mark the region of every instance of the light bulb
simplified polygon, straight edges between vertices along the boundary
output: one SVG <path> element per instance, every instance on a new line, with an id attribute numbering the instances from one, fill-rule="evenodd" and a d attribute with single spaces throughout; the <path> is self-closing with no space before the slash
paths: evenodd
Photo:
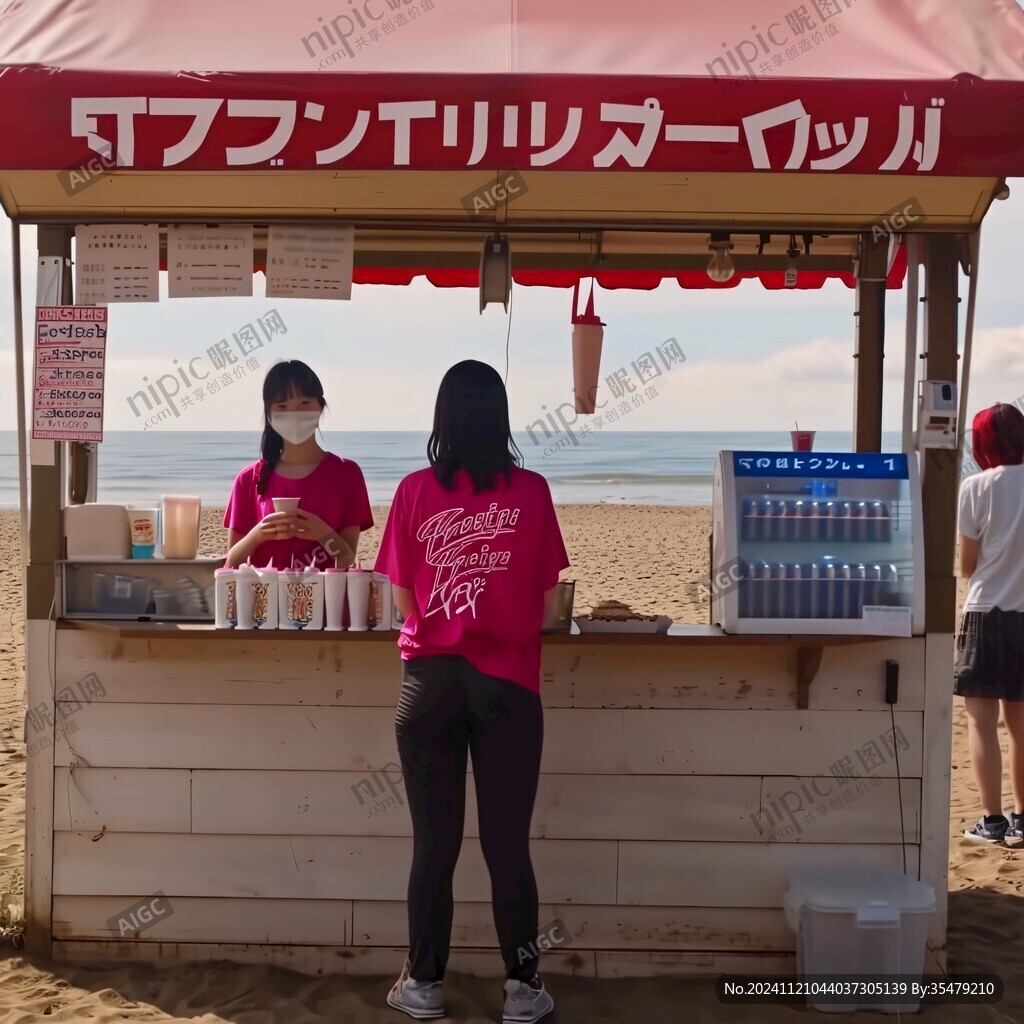
<path id="1" fill-rule="evenodd" d="M 728 253 L 728 248 L 724 245 L 714 244 L 713 252 L 707 268 L 708 276 L 717 283 L 725 283 L 732 279 L 735 273 L 735 267 Z"/>

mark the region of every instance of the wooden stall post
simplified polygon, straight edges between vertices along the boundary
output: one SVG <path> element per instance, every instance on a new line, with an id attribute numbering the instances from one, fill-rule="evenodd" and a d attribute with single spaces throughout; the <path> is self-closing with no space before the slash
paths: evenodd
<path id="1" fill-rule="evenodd" d="M 26 946 L 32 954 L 49 957 L 52 946 L 52 886 L 54 747 L 56 740 L 55 696 L 50 671 L 50 620 L 55 598 L 56 562 L 63 555 L 61 520 L 62 473 L 61 444 L 54 441 L 31 441 L 31 459 L 29 541 L 26 587 L 26 641 L 25 645 L 26 699 L 32 721 L 43 726 L 26 761 L 26 891 L 25 912 Z M 39 226 L 38 231 L 38 260 L 57 258 L 63 262 L 63 270 L 56 279 L 39 276 L 37 303 L 66 304 L 71 302 L 70 264 L 72 228 L 65 226 Z"/>
<path id="2" fill-rule="evenodd" d="M 860 237 L 857 264 L 856 304 L 855 386 L 854 401 L 855 407 L 854 450 L 858 452 L 881 452 L 883 368 L 885 331 L 885 292 L 888 269 L 889 234 L 876 238 L 863 233 Z"/>
<path id="3" fill-rule="evenodd" d="M 956 611 L 955 544 L 959 474 L 953 468 L 948 449 L 925 449 L 922 459 L 925 557 L 926 679 L 923 733 L 921 878 L 936 888 L 937 908 L 929 932 L 929 969 L 945 968 L 948 903 L 948 859 L 949 855 L 953 638 Z M 925 378 L 955 381 L 957 377 L 959 249 L 955 235 L 941 233 L 924 238 L 925 288 L 924 336 Z"/>
<path id="4" fill-rule="evenodd" d="M 956 585 L 954 563 L 958 491 L 958 474 L 952 470 L 948 449 L 926 449 L 922 460 L 923 506 L 925 510 L 926 632 L 951 633 L 955 627 Z M 926 271 L 924 317 L 924 353 L 927 379 L 956 381 L 958 354 L 958 301 L 959 249 L 955 235 L 944 234 L 925 237 L 925 261 Z"/>

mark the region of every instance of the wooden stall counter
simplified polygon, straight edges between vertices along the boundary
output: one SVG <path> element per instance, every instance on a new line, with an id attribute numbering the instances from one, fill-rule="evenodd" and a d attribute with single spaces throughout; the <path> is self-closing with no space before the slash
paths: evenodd
<path id="1" fill-rule="evenodd" d="M 947 816 L 939 786 L 925 793 L 921 778 L 948 767 L 948 701 L 937 701 L 952 654 L 951 637 L 729 636 L 708 627 L 680 626 L 663 635 L 547 634 L 541 665 L 546 735 L 531 840 L 545 920 L 560 919 L 575 938 L 571 949 L 551 956 L 549 969 L 593 976 L 778 972 L 794 969 L 794 940 L 781 909 L 791 870 L 809 866 L 902 868 L 944 889 Z M 52 858 L 53 902 L 34 913 L 51 928 L 53 958 L 72 961 L 152 958 L 173 944 L 177 958 L 225 957 L 310 971 L 388 972 L 404 955 L 411 832 L 393 731 L 402 678 L 395 632 L 223 631 L 210 625 L 61 618 L 54 633 L 53 719 L 62 729 L 36 763 L 52 756 L 52 820 L 38 840 Z M 469 767 L 465 845 L 456 875 L 452 964 L 475 973 L 500 973 Z M 157 890 L 165 894 L 175 912 L 144 930 L 112 936 L 109 920 Z M 899 664 L 899 696 L 894 709 L 885 703 L 886 664 Z M 945 934 L 944 903 L 928 938 L 941 961 Z"/>
<path id="2" fill-rule="evenodd" d="M 883 642 L 887 637 L 844 634 L 751 634 L 729 635 L 717 626 L 683 624 L 670 626 L 667 633 L 611 632 L 583 632 L 574 624 L 570 633 L 549 633 L 544 636 L 545 646 L 569 645 L 668 647 L 783 647 L 795 651 L 796 707 L 803 710 L 809 707 L 809 690 L 819 671 L 825 648 L 858 644 Z M 395 642 L 398 631 L 250 630 L 220 629 L 209 623 L 189 623 L 140 620 L 59 619 L 58 628 L 99 632 L 137 640 L 152 639 L 222 640 L 234 642 L 257 643 L 288 641 L 340 643 L 359 642 Z"/>

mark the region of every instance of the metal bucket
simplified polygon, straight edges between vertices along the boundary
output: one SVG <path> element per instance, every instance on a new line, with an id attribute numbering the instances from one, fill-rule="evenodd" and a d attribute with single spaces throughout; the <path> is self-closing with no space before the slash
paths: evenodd
<path id="1" fill-rule="evenodd" d="M 556 601 L 550 613 L 545 616 L 542 632 L 547 633 L 566 633 L 571 631 L 574 600 L 575 581 L 566 580 L 558 582 L 556 590 Z"/>

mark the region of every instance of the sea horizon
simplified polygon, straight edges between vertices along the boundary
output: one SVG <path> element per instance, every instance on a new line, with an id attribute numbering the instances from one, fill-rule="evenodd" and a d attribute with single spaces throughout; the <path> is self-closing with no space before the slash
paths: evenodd
<path id="1" fill-rule="evenodd" d="M 607 427 L 599 431 L 559 432 L 545 438 L 515 430 L 513 436 L 522 453 L 525 467 L 544 475 L 558 504 L 608 503 L 711 506 L 714 459 L 720 450 L 790 451 L 790 431 L 634 431 Z M 100 445 L 97 501 L 121 504 L 153 504 L 164 494 L 183 493 L 198 495 L 208 507 L 223 507 L 237 472 L 259 458 L 259 433 L 254 431 L 110 431 Z M 323 447 L 360 464 L 373 505 L 388 505 L 401 478 L 426 465 L 427 431 L 325 431 L 322 436 Z M 0 430 L 0 508 L 18 508 L 17 432 Z M 814 447 L 820 451 L 851 452 L 852 431 L 818 431 Z M 883 448 L 889 452 L 901 450 L 900 431 L 883 432 Z"/>

